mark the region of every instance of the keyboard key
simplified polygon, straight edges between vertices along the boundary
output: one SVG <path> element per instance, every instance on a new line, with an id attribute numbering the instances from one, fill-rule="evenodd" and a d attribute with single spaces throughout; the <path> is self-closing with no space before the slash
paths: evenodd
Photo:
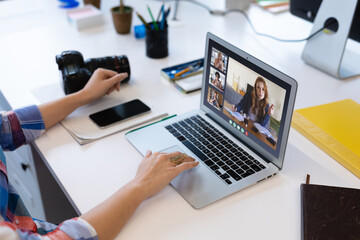
<path id="1" fill-rule="evenodd" d="M 214 171 L 219 169 L 219 166 L 215 165 L 211 166 L 210 168 Z"/>
<path id="2" fill-rule="evenodd" d="M 178 136 L 177 139 L 182 142 L 186 140 L 185 137 L 181 136 Z"/>
<path id="3" fill-rule="evenodd" d="M 233 164 L 233 161 L 229 160 L 226 160 L 225 163 L 230 166 L 231 165 Z"/>
<path id="4" fill-rule="evenodd" d="M 247 173 L 252 174 L 256 172 L 251 169 L 250 169 L 246 171 Z"/>
<path id="5" fill-rule="evenodd" d="M 180 136 L 181 134 L 177 132 L 175 132 L 172 134 L 176 137 Z"/>
<path id="6" fill-rule="evenodd" d="M 186 140 L 181 142 L 191 151 L 201 160 L 203 161 L 207 159 L 207 157 L 196 148 L 193 144 Z"/>
<path id="7" fill-rule="evenodd" d="M 219 157 L 223 157 L 224 155 L 220 152 L 216 152 L 218 153 L 214 153 Z"/>
<path id="8" fill-rule="evenodd" d="M 240 175 L 246 172 L 240 168 L 235 171 Z"/>
<path id="9" fill-rule="evenodd" d="M 218 175 L 221 175 L 221 172 L 217 170 L 214 172 Z"/>
<path id="10" fill-rule="evenodd" d="M 206 147 L 202 145 L 198 147 L 201 151 L 202 150 L 206 149 Z"/>
<path id="11" fill-rule="evenodd" d="M 222 169 L 226 171 L 230 169 L 227 165 L 223 165 L 225 166 L 221 166 Z"/>
<path id="12" fill-rule="evenodd" d="M 242 177 L 240 176 L 232 170 L 228 170 L 227 172 L 231 177 L 237 181 L 241 180 Z"/>
<path id="13" fill-rule="evenodd" d="M 233 183 L 228 179 L 225 179 L 225 182 L 230 185 L 231 184 Z"/>
<path id="14" fill-rule="evenodd" d="M 214 158 L 210 159 L 217 163 L 218 162 L 221 160 L 217 157 L 212 157 Z"/>
<path id="15" fill-rule="evenodd" d="M 234 164 L 230 166 L 231 169 L 236 170 L 240 168 L 238 165 Z"/>
<path id="16" fill-rule="evenodd" d="M 220 160 L 220 161 L 217 162 L 217 163 L 220 167 L 225 166 L 225 163 L 224 162 Z"/>
<path id="17" fill-rule="evenodd" d="M 255 171 L 258 172 L 262 169 L 261 168 L 254 164 L 252 165 L 249 166 Z"/>
<path id="18" fill-rule="evenodd" d="M 250 166 L 244 165 L 240 167 L 245 170 L 251 169 L 248 167 Z"/>
<path id="19" fill-rule="evenodd" d="M 214 162 L 210 160 L 207 160 L 203 162 L 210 167 L 211 166 L 215 164 Z"/>
<path id="20" fill-rule="evenodd" d="M 229 175 L 225 173 L 225 174 L 220 175 L 221 178 L 225 180 L 226 179 L 230 177 L 230 175 Z"/>

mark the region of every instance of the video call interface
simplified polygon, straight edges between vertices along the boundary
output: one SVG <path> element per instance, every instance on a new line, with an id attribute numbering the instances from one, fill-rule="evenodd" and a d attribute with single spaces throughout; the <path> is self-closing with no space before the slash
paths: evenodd
<path id="1" fill-rule="evenodd" d="M 287 108 L 287 93 L 290 86 L 264 70 L 256 66 L 219 45 L 210 41 L 208 67 L 204 73 L 206 77 L 204 104 L 224 119 L 237 131 L 250 138 L 276 157 L 279 155 L 279 147 L 282 143 L 278 136 L 282 135 L 284 110 Z"/>

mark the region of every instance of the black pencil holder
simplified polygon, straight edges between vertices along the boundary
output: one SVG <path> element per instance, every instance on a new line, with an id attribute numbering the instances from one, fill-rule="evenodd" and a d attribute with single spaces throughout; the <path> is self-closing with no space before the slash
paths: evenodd
<path id="1" fill-rule="evenodd" d="M 151 28 L 146 28 L 146 55 L 151 58 L 163 58 L 168 56 L 168 26 L 166 22 L 165 21 L 163 29 L 161 29 L 161 23 L 157 22 L 158 29 L 157 31 L 153 23 L 148 23 L 150 27 Z"/>

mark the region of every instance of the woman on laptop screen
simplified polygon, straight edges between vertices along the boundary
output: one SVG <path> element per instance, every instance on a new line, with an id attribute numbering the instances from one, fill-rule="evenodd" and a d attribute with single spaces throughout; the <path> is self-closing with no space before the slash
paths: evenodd
<path id="1" fill-rule="evenodd" d="M 273 105 L 270 106 L 268 102 L 268 96 L 269 98 L 268 89 L 265 80 L 261 77 L 257 77 L 254 86 L 253 90 L 251 92 L 247 92 L 238 104 L 233 105 L 233 112 L 239 112 L 243 111 L 250 119 L 251 121 L 259 123 L 262 126 L 269 129 L 269 123 L 270 117 L 274 112 Z"/>

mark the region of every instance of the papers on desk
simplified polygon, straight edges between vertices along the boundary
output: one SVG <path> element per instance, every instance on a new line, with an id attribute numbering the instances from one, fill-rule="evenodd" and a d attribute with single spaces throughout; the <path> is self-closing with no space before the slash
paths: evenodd
<path id="1" fill-rule="evenodd" d="M 119 123 L 107 128 L 100 128 L 90 120 L 89 115 L 104 109 L 132 100 L 137 96 L 135 88 L 128 84 L 127 86 L 123 85 L 119 93 L 114 91 L 110 96 L 105 96 L 94 102 L 77 109 L 61 122 L 62 125 L 80 145 L 82 145 L 96 140 L 116 133 L 128 129 L 145 125 L 164 117 L 169 114 L 159 111 L 155 106 L 151 105 L 151 100 L 144 97 L 138 97 L 151 108 L 151 112 L 147 114 Z M 64 94 L 60 84 L 53 84 L 32 90 L 32 92 L 37 99 L 42 103 L 48 102 L 60 98 L 64 96 Z"/>
<path id="2" fill-rule="evenodd" d="M 276 138 L 273 137 L 271 133 L 270 133 L 268 129 L 265 128 L 258 123 L 254 123 L 254 126 L 258 129 L 261 134 L 263 134 L 272 139 L 276 142 Z"/>
<path id="3" fill-rule="evenodd" d="M 230 108 L 225 107 L 225 108 L 230 114 L 241 122 L 245 121 L 244 120 L 244 116 L 238 112 L 234 112 L 229 109 Z"/>

